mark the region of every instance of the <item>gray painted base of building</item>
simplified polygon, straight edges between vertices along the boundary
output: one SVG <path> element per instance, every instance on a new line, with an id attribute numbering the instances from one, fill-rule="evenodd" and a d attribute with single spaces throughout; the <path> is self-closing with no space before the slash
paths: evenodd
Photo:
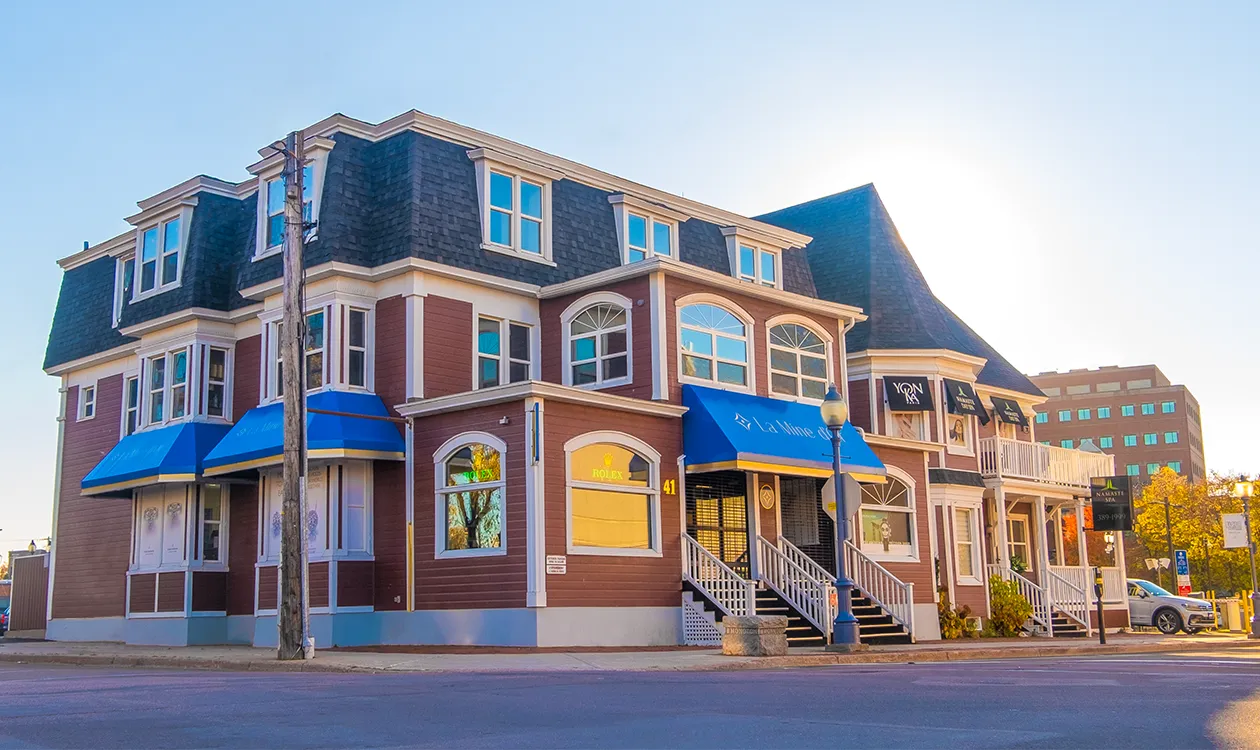
<path id="1" fill-rule="evenodd" d="M 542 608 L 365 612 L 310 615 L 310 627 L 318 648 L 381 645 L 451 645 L 536 647 L 597 646 L 673 646 L 682 644 L 682 615 L 679 607 Z M 168 646 L 234 644 L 274 649 L 278 642 L 276 616 L 220 616 L 184 618 L 100 618 L 50 621 L 48 639 L 68 641 L 119 641 L 131 644 Z"/>

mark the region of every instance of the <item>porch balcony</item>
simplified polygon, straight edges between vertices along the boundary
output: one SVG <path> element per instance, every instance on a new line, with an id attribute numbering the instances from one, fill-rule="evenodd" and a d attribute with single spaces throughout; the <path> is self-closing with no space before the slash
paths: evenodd
<path id="1" fill-rule="evenodd" d="M 1000 437 L 989 437 L 980 439 L 980 466 L 982 477 L 989 478 L 1026 480 L 1064 488 L 1077 489 L 1089 489 L 1091 477 L 1113 475 L 1114 460 L 1111 455 L 1057 447 Z"/>

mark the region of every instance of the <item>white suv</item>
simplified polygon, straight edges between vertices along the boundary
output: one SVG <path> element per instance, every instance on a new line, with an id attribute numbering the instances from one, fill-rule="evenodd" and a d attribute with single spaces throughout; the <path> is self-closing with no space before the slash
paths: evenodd
<path id="1" fill-rule="evenodd" d="M 1166 635 L 1175 634 L 1179 629 L 1191 634 L 1217 625 L 1212 604 L 1208 601 L 1175 595 L 1148 581 L 1139 579 L 1128 579 L 1128 597 L 1131 626 L 1153 626 Z"/>

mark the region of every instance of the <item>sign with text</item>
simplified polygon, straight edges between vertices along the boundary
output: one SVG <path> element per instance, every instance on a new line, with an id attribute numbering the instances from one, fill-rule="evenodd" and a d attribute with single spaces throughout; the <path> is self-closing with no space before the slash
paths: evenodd
<path id="1" fill-rule="evenodd" d="M 1177 585 L 1177 593 L 1180 595 L 1186 595 L 1190 593 L 1191 589 L 1187 551 L 1183 549 L 1174 550 L 1175 560 L 1175 566 Z"/>
<path id="2" fill-rule="evenodd" d="M 1127 476 L 1113 476 L 1091 478 L 1091 504 L 1092 528 L 1096 531 L 1132 531 L 1132 487 L 1131 478 Z"/>
<path id="3" fill-rule="evenodd" d="M 1246 516 L 1242 513 L 1223 513 L 1221 516 L 1224 539 L 1224 549 L 1246 548 L 1249 546 L 1247 531 Z"/>
<path id="4" fill-rule="evenodd" d="M 563 575 L 567 574 L 567 557 L 564 555 L 547 555 L 545 558 L 545 571 L 547 575 Z"/>
<path id="5" fill-rule="evenodd" d="M 946 392 L 949 413 L 975 416 L 979 418 L 982 424 L 988 424 L 989 417 L 972 385 L 966 382 L 945 378 L 943 380 Z"/>
<path id="6" fill-rule="evenodd" d="M 916 377 L 884 376 L 884 384 L 889 410 L 901 412 L 912 411 L 932 411 L 934 407 L 929 383 L 926 377 Z"/>

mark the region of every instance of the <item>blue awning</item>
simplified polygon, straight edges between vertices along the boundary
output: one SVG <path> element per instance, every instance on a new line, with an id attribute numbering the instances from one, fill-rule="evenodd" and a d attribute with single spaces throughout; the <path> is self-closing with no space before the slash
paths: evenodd
<path id="1" fill-rule="evenodd" d="M 81 486 L 84 496 L 114 493 L 142 486 L 166 482 L 195 482 L 202 473 L 204 458 L 229 430 L 230 425 L 189 422 L 138 432 L 124 438 L 82 479 Z"/>
<path id="2" fill-rule="evenodd" d="M 823 422 L 817 406 L 685 384 L 682 388 L 683 405 L 689 407 L 682 419 L 687 471 L 694 472 L 734 469 L 820 477 L 832 476 L 832 449 L 829 432 Z M 886 475 L 885 467 L 852 424 L 846 422 L 841 432 L 842 471 L 860 481 L 883 482 Z"/>
<path id="3" fill-rule="evenodd" d="M 308 455 L 310 459 L 349 458 L 404 460 L 405 442 L 396 424 L 386 420 L 363 418 L 373 416 L 384 417 L 391 416 L 382 401 L 376 394 L 335 391 L 324 391 L 307 396 L 307 408 L 340 413 L 336 415 L 308 413 L 306 418 Z M 250 409 L 205 458 L 205 474 L 209 476 L 226 474 L 281 463 L 283 454 L 283 404 L 279 402 Z"/>

